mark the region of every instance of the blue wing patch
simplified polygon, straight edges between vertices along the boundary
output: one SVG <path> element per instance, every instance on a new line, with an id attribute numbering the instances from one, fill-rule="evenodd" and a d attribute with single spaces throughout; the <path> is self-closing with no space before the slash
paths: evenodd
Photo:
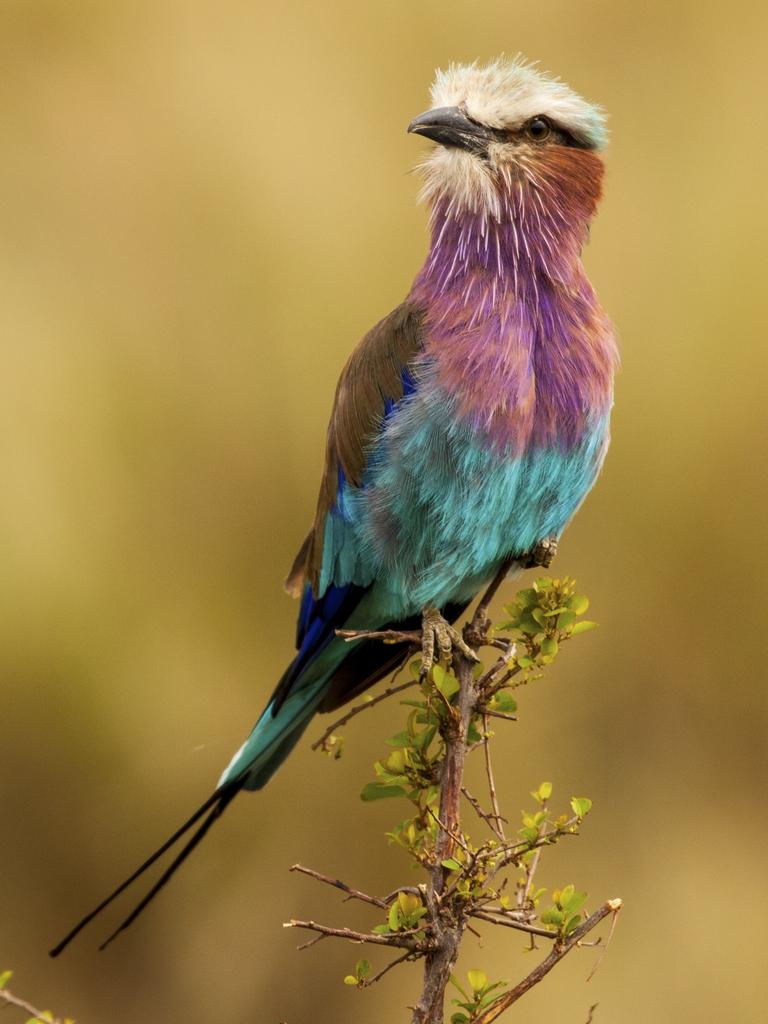
<path id="1" fill-rule="evenodd" d="M 272 697 L 271 709 L 273 716 L 278 712 L 303 672 L 334 638 L 335 630 L 343 626 L 369 588 L 369 582 L 361 572 L 358 555 L 354 516 L 357 507 L 353 499 L 353 490 L 346 477 L 343 468 L 338 466 L 336 499 L 326 518 L 323 566 L 321 572 L 320 597 L 314 594 L 311 585 L 307 584 L 303 590 L 297 624 L 296 642 L 297 654 L 280 681 Z M 401 369 L 402 396 L 395 400 L 384 396 L 384 414 L 381 421 L 380 430 L 395 412 L 400 403 L 416 391 L 416 380 L 407 366 Z"/>

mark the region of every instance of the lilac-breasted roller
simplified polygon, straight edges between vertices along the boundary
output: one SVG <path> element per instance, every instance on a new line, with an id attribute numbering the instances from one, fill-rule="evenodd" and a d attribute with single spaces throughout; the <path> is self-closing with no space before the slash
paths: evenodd
<path id="1" fill-rule="evenodd" d="M 56 956 L 87 922 L 193 828 L 197 827 L 165 872 L 111 938 L 131 923 L 180 865 L 239 791 L 261 789 L 287 756 L 316 712 L 333 710 L 386 674 L 403 655 L 371 640 L 347 645 L 335 630 L 415 629 L 424 614 L 426 630 L 439 630 L 458 615 L 507 560 L 524 556 L 547 539 L 558 538 L 594 482 L 606 454 L 616 350 L 611 326 L 584 271 L 580 254 L 601 193 L 603 165 L 598 153 L 605 140 L 603 114 L 560 82 L 518 59 L 452 67 L 438 73 L 432 91 L 433 108 L 413 120 L 407 130 L 437 143 L 421 165 L 431 222 L 431 248 L 404 302 L 365 336 L 341 373 L 328 429 L 326 455 L 315 518 L 287 579 L 288 590 L 300 598 L 296 653 L 248 738 L 231 760 L 212 795 L 174 835 L 51 952 Z"/>

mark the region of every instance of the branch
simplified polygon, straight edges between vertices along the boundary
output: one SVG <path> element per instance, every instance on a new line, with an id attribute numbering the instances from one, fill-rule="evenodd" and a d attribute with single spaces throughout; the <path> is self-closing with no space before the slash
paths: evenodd
<path id="1" fill-rule="evenodd" d="M 523 841 L 512 844 L 506 848 L 502 857 L 489 874 L 488 880 L 490 881 L 503 869 L 516 862 L 519 856 L 532 850 L 538 850 L 543 847 L 549 845 L 566 836 L 576 836 L 578 832 L 571 831 L 572 827 L 581 821 L 577 816 L 573 816 L 561 826 L 543 834 L 534 842 Z"/>
<path id="2" fill-rule="evenodd" d="M 406 953 L 392 961 L 376 974 L 369 978 L 362 981 L 361 987 L 368 987 L 376 983 L 390 970 L 401 963 L 419 958 L 419 954 L 408 951 Z"/>
<path id="3" fill-rule="evenodd" d="M 518 716 L 507 713 L 495 711 L 487 709 L 484 709 L 483 715 L 514 722 L 518 721 Z"/>
<path id="4" fill-rule="evenodd" d="M 557 933 L 537 926 L 526 924 L 526 923 L 507 916 L 494 916 L 492 913 L 481 910 L 476 910 L 471 912 L 471 916 L 478 918 L 492 924 L 508 927 L 534 935 L 549 939 L 553 939 L 557 937 Z"/>
<path id="5" fill-rule="evenodd" d="M 299 872 L 345 892 L 349 899 L 356 899 L 376 906 L 383 909 L 387 908 L 388 904 L 385 900 L 373 897 L 351 887 L 339 879 L 335 879 L 329 876 L 324 875 L 312 869 L 299 864 L 293 864 L 289 870 L 292 872 Z"/>
<path id="6" fill-rule="evenodd" d="M 489 792 L 495 825 L 495 830 L 502 841 L 506 843 L 506 836 L 504 832 L 503 823 L 504 820 L 500 812 L 492 765 L 489 742 L 488 729 L 488 715 L 486 711 L 483 715 L 483 729 L 484 737 L 483 741 L 485 765 Z"/>
<path id="7" fill-rule="evenodd" d="M 418 940 L 414 937 L 425 929 L 423 928 L 405 930 L 395 933 L 384 934 L 364 933 L 347 928 L 334 928 L 322 925 L 313 921 L 291 920 L 283 924 L 284 928 L 299 928 L 314 931 L 325 937 L 335 937 L 357 943 L 366 943 L 405 948 L 412 954 L 423 953 L 432 948 L 432 944 L 427 940 Z"/>
<path id="8" fill-rule="evenodd" d="M 487 612 L 491 602 L 502 583 L 517 560 L 514 558 L 510 558 L 502 564 L 493 580 L 481 598 L 473 618 L 473 626 L 476 622 L 482 629 L 488 621 Z"/>
<path id="9" fill-rule="evenodd" d="M 385 699 L 416 685 L 416 681 L 410 681 L 395 686 L 391 686 L 375 697 L 352 707 L 347 713 L 327 728 L 321 737 L 312 744 L 311 749 L 315 750 L 324 746 L 335 730 L 345 725 L 358 714 L 376 705 Z"/>
<path id="10" fill-rule="evenodd" d="M 498 838 L 500 838 L 499 833 L 495 826 L 496 816 L 492 813 L 484 811 L 478 799 L 464 786 L 462 786 L 462 793 L 473 808 L 480 819 L 485 822 Z M 506 822 L 506 819 L 499 817 L 499 822 Z"/>
<path id="11" fill-rule="evenodd" d="M 457 959 L 466 918 L 452 922 L 440 914 L 439 905 L 444 894 L 446 871 L 441 862 L 451 857 L 456 836 L 459 832 L 460 806 L 469 725 L 476 706 L 478 694 L 474 677 L 474 663 L 458 648 L 454 647 L 452 665 L 459 684 L 459 692 L 451 715 L 447 716 L 442 735 L 445 749 L 440 782 L 440 799 L 438 832 L 435 845 L 435 865 L 430 873 L 426 899 L 436 949 L 426 956 L 422 993 L 413 1011 L 412 1024 L 432 1024 L 443 1020 L 445 990 Z M 486 643 L 488 627 L 487 608 L 510 568 L 511 560 L 503 564 L 482 597 L 470 623 L 463 628 L 464 640 L 472 648 Z"/>
<path id="12" fill-rule="evenodd" d="M 541 980 L 574 948 L 580 944 L 581 939 L 591 931 L 609 914 L 617 915 L 622 905 L 620 898 L 608 901 L 596 911 L 562 943 L 558 943 L 544 960 L 525 978 L 512 989 L 497 1000 L 480 1016 L 476 1018 L 474 1024 L 490 1024 Z"/>
<path id="13" fill-rule="evenodd" d="M 8 1005 L 13 1006 L 24 1011 L 25 1013 L 30 1014 L 33 1021 L 40 1021 L 46 1024 L 62 1024 L 61 1018 L 55 1018 L 47 1011 L 39 1011 L 31 1004 L 25 1000 L 13 995 L 11 992 L 4 988 L 0 990 L 0 1001 Z"/>
<path id="14" fill-rule="evenodd" d="M 418 646 L 421 642 L 421 631 L 381 630 L 355 630 L 337 629 L 334 634 L 348 643 L 363 640 L 379 640 L 388 644 L 406 643 Z"/>
<path id="15" fill-rule="evenodd" d="M 300 950 L 329 938 L 388 947 L 402 952 L 367 980 L 360 960 L 352 978 L 344 979 L 360 988 L 370 986 L 399 964 L 424 959 L 422 992 L 412 1011 L 411 1024 L 443 1024 L 446 989 L 467 931 L 480 935 L 473 925 L 484 923 L 511 928 L 527 935 L 534 951 L 537 936 L 551 944 L 545 959 L 511 990 L 497 996 L 499 984 L 474 986 L 472 1024 L 491 1024 L 553 969 L 576 946 L 597 945 L 585 937 L 608 915 L 613 915 L 612 935 L 622 900 L 610 900 L 584 920 L 569 917 L 576 929 L 544 927 L 538 920 L 533 887 L 542 849 L 568 834 L 577 834 L 585 812 L 553 820 L 538 789 L 534 794 L 544 813 L 535 814 L 535 829 L 524 812 L 521 839 L 506 834 L 492 764 L 489 726 L 492 718 L 516 721 L 516 716 L 489 706 L 503 687 L 538 679 L 518 664 L 515 640 L 493 637 L 487 610 L 511 567 L 549 564 L 555 543 L 545 542 L 527 555 L 504 562 L 480 599 L 474 614 L 459 633 L 432 607 L 424 609 L 421 630 L 340 630 L 336 634 L 346 642 L 377 641 L 422 649 L 422 677 L 395 685 L 411 654 L 406 649 L 387 690 L 350 708 L 311 747 L 330 750 L 332 733 L 364 710 L 421 683 L 425 700 L 413 701 L 407 729 L 387 742 L 404 752 L 376 764 L 377 784 L 385 787 L 378 796 L 406 796 L 417 812 L 390 834 L 427 873 L 426 885 L 400 887 L 387 897 L 371 896 L 339 879 L 295 863 L 291 869 L 343 892 L 345 900 L 355 899 L 388 912 L 389 926 L 379 926 L 368 932 L 326 926 L 311 920 L 290 919 L 283 927 L 306 929 L 314 935 Z M 529 663 L 548 664 L 552 657 L 539 658 L 545 644 L 531 639 L 541 633 L 559 643 L 570 636 L 570 623 L 552 619 L 576 596 L 575 615 L 582 615 L 587 602 L 575 594 L 575 582 L 567 576 L 562 580 L 545 580 L 518 594 L 519 615 L 504 628 L 514 629 L 518 620 Z M 466 756 L 482 745 L 488 797 L 481 803 L 463 784 Z M 494 835 L 478 847 L 461 829 L 462 795 Z M 512 865 L 523 871 L 516 885 L 516 907 L 512 910 L 502 896 Z M 495 660 L 487 670 L 478 669 L 476 652 L 485 647 L 495 648 Z M 442 677 L 430 658 L 429 639 L 439 652 Z M 531 632 L 520 617 L 524 612 L 544 626 Z M 504 871 L 500 885 L 492 886 L 494 878 Z M 450 675 L 451 687 L 442 685 Z"/>

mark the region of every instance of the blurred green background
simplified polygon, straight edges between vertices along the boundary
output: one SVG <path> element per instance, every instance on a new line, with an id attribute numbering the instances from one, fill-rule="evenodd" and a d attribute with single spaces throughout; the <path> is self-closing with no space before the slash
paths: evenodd
<path id="1" fill-rule="evenodd" d="M 600 482 L 564 539 L 556 569 L 576 576 L 602 626 L 570 647 L 544 683 L 524 695 L 521 720 L 498 741 L 500 786 L 512 813 L 544 777 L 562 798 L 589 793 L 596 806 L 582 837 L 545 860 L 542 884 L 579 883 L 596 902 L 620 894 L 627 904 L 605 964 L 587 986 L 593 954 L 573 955 L 516 1010 L 519 1019 L 582 1024 L 595 1001 L 597 1024 L 765 1020 L 766 706 L 764 643 L 766 384 L 764 115 L 768 18 L 764 4 L 556 2 L 257 3 L 234 0 L 135 0 L 133 4 L 5 0 L 0 7 L 0 336 L 0 684 L 0 967 L 14 967 L 19 993 L 85 1023 L 402 1021 L 419 988 L 420 969 L 403 968 L 363 995 L 340 984 L 360 950 L 339 942 L 296 953 L 297 935 L 280 927 L 290 915 L 367 927 L 367 911 L 286 870 L 298 860 L 379 893 L 411 878 L 405 856 L 388 849 L 382 832 L 402 815 L 394 803 L 365 806 L 356 797 L 400 712 L 386 707 L 346 730 L 346 756 L 335 764 L 302 745 L 264 794 L 240 798 L 150 913 L 104 955 L 94 949 L 129 900 L 54 963 L 45 949 L 197 806 L 245 735 L 291 651 L 294 608 L 280 584 L 312 515 L 331 394 L 340 368 L 359 336 L 403 297 L 425 251 L 426 225 L 411 168 L 427 144 L 404 134 L 408 121 L 425 108 L 435 66 L 522 50 L 610 111 L 607 192 L 585 259 L 620 333 L 622 356 L 611 453 Z M 462 964 L 515 980 L 532 965 L 516 935 L 489 931 L 481 943 L 469 936 Z"/>

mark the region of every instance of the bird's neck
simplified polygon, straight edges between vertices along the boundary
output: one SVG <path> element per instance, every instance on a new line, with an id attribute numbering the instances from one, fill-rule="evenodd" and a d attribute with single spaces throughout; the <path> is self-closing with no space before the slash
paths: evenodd
<path id="1" fill-rule="evenodd" d="M 481 318 L 504 301 L 520 302 L 534 310 L 541 300 L 542 286 L 578 287 L 583 274 L 581 251 L 601 193 L 603 163 L 593 152 L 571 149 L 555 149 L 532 165 L 508 165 L 497 170 L 493 210 L 482 206 L 475 209 L 458 208 L 447 193 L 436 198 L 431 215 L 432 239 L 427 259 L 414 284 L 414 296 L 426 300 L 429 306 L 462 306 Z"/>
<path id="2" fill-rule="evenodd" d="M 424 311 L 425 357 L 437 388 L 452 401 L 457 415 L 485 434 L 491 444 L 520 451 L 531 445 L 572 447 L 609 407 L 616 354 L 612 330 L 581 264 L 581 249 L 600 194 L 601 160 L 589 152 L 553 154 L 544 170 L 505 179 L 498 217 L 454 210 L 448 201 L 434 205 L 432 244 L 425 264 L 414 283 L 410 298 Z"/>

